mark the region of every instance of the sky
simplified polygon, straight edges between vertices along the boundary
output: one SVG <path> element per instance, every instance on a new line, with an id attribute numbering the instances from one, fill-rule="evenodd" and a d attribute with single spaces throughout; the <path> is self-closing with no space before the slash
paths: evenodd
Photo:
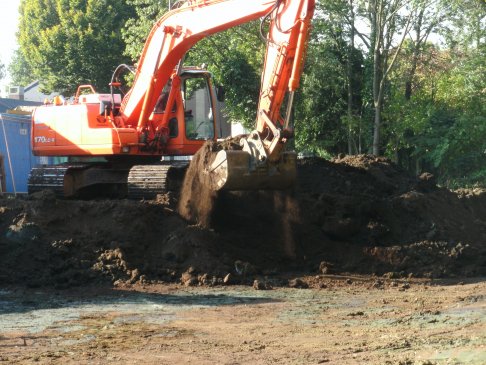
<path id="1" fill-rule="evenodd" d="M 18 9 L 20 4 L 20 0 L 0 0 L 0 22 L 1 26 L 0 37 L 0 60 L 6 67 L 10 63 L 13 52 L 17 47 L 15 33 L 17 32 L 18 20 Z M 10 78 L 8 76 L 0 82 L 0 85 L 8 84 Z"/>

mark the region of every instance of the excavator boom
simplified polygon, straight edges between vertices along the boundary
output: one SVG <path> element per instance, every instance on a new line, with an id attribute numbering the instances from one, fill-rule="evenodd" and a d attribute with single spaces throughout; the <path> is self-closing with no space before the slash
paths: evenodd
<path id="1" fill-rule="evenodd" d="M 159 94 L 171 75 L 172 71 L 184 56 L 197 42 L 210 35 L 262 17 L 269 13 L 275 4 L 275 0 L 200 0 L 196 1 L 188 1 L 180 7 L 165 14 L 154 26 L 149 35 L 139 61 L 134 83 L 129 95 L 124 101 L 120 111 L 129 124 L 137 124 L 139 128 L 143 126 L 149 114 L 155 105 Z"/>

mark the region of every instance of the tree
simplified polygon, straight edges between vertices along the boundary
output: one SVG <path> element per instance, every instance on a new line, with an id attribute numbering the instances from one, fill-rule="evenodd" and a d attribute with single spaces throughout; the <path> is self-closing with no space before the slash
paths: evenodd
<path id="1" fill-rule="evenodd" d="M 312 31 L 309 43 L 306 61 L 301 84 L 295 104 L 295 115 L 296 147 L 307 152 L 313 152 L 323 156 L 345 152 L 351 153 L 360 151 L 360 118 L 362 82 L 362 53 L 354 47 L 354 43 L 351 39 L 352 31 L 348 20 L 352 16 L 348 0 L 333 0 L 335 1 L 318 2 L 312 26 Z"/>
<path id="2" fill-rule="evenodd" d="M 320 40 L 319 44 L 312 44 L 308 51 L 306 66 L 302 78 L 301 85 L 295 105 L 296 148 L 305 152 L 312 152 L 324 157 L 332 154 L 347 151 L 347 126 L 342 123 L 342 117 L 346 112 L 346 70 L 345 65 L 340 58 L 345 56 L 337 51 L 332 42 Z"/>
<path id="3" fill-rule="evenodd" d="M 411 57 L 408 70 L 405 73 L 405 81 L 404 92 L 405 100 L 410 100 L 412 94 L 415 75 L 420 58 L 424 52 L 429 36 L 441 25 L 442 21 L 450 15 L 450 11 L 448 7 L 444 7 L 439 1 L 420 1 L 417 6 L 415 20 L 412 27 L 407 44 Z"/>
<path id="4" fill-rule="evenodd" d="M 363 60 L 362 53 L 356 47 L 356 8 L 356 0 L 337 0 L 337 1 L 325 3 L 331 5 L 331 9 L 337 9 L 338 21 L 343 29 L 344 39 L 347 39 L 346 56 L 346 72 L 347 94 L 347 112 L 345 118 L 348 130 L 348 154 L 358 153 L 362 153 L 363 145 L 362 130 L 362 115 L 363 97 L 362 93 L 363 83 L 363 71 L 361 66 L 363 66 Z"/>
<path id="5" fill-rule="evenodd" d="M 412 26 L 403 44 L 402 49 L 396 60 L 396 65 L 389 75 L 388 80 L 386 103 L 383 107 L 384 124 L 382 134 L 385 149 L 384 153 L 412 172 L 419 172 L 421 156 L 414 154 L 416 147 L 411 141 L 411 137 L 421 133 L 420 128 L 423 120 L 421 112 L 430 106 L 431 101 L 423 91 L 427 86 L 427 79 L 436 71 L 444 68 L 439 59 L 439 49 L 428 41 L 431 35 L 440 31 L 442 22 L 450 15 L 450 8 L 446 7 L 439 1 L 420 1 L 416 1 L 416 10 Z M 418 92 L 417 98 L 412 97 Z"/>
<path id="6" fill-rule="evenodd" d="M 66 93 L 73 93 L 79 84 L 89 83 L 100 89 L 106 89 L 112 72 L 119 63 L 126 61 L 123 52 L 125 46 L 121 37 L 120 32 L 126 21 L 132 15 L 133 9 L 123 0 L 22 0 L 20 7 L 20 21 L 18 37 L 21 53 L 35 77 L 40 80 L 45 91 L 58 91 Z"/>
<path id="7" fill-rule="evenodd" d="M 483 0 L 444 0 L 444 6 L 450 8 L 449 26 L 444 28 L 443 35 L 445 36 L 447 43 L 451 48 L 460 47 L 470 47 L 479 48 L 486 43 L 486 2 Z"/>
<path id="8" fill-rule="evenodd" d="M 0 61 L 0 80 L 2 80 L 5 76 L 5 68 L 4 64 Z"/>
<path id="9" fill-rule="evenodd" d="M 12 83 L 16 85 L 27 85 L 36 80 L 36 78 L 29 64 L 26 60 L 25 57 L 20 49 L 17 49 L 14 53 L 10 64 L 8 69 L 11 77 Z"/>
<path id="10" fill-rule="evenodd" d="M 346 70 L 347 78 L 347 113 L 348 135 L 348 154 L 353 154 L 353 147 L 352 131 L 353 121 L 355 118 L 353 98 L 353 66 L 355 47 L 355 21 L 354 4 L 354 0 L 349 0 L 348 7 L 349 18 L 348 16 L 349 24 L 349 42 L 347 56 L 347 66 Z M 361 151 L 361 143 L 359 148 L 354 148 L 355 151 Z"/>
<path id="11" fill-rule="evenodd" d="M 142 51 L 146 39 L 156 20 L 169 10 L 169 5 L 167 0 L 126 0 L 127 4 L 133 7 L 134 10 L 130 18 L 127 19 L 125 26 L 122 30 L 122 37 L 125 43 L 125 47 L 124 54 L 128 56 L 133 62 L 137 61 Z"/>
<path id="12" fill-rule="evenodd" d="M 455 187 L 479 184 L 486 186 L 486 171 L 484 162 L 486 147 L 486 94 L 483 89 L 486 84 L 486 49 L 443 49 L 428 43 L 424 47 L 416 69 L 413 91 L 408 101 L 403 92 L 403 80 L 407 73 L 408 67 L 413 56 L 412 52 L 405 52 L 390 80 L 394 85 L 391 89 L 387 104 L 383 113 L 385 119 L 393 119 L 396 123 L 388 123 L 384 131 L 388 140 L 386 152 L 390 155 L 396 153 L 398 162 L 404 167 L 415 173 L 419 173 L 425 169 L 435 174 L 441 184 L 451 187 Z"/>
<path id="13" fill-rule="evenodd" d="M 342 66 L 339 71 L 346 73 L 340 76 L 346 88 L 346 95 L 342 95 L 346 100 L 346 114 L 339 117 L 344 125 L 347 135 L 347 150 L 348 154 L 358 153 L 361 149 L 361 137 L 360 118 L 359 118 L 361 106 L 360 90 L 362 73 L 360 69 L 362 62 L 361 52 L 355 48 L 355 0 L 331 0 L 333 1 L 318 2 L 316 5 L 316 13 L 313 25 L 314 33 L 316 37 L 316 41 L 312 42 L 311 47 L 326 47 L 332 45 L 334 55 Z M 328 70 L 322 69 L 323 74 L 320 77 L 329 77 L 326 71 L 336 72 L 336 68 Z"/>
<path id="14" fill-rule="evenodd" d="M 440 105 L 443 112 L 447 112 L 450 123 L 447 129 L 439 137 L 439 142 L 428 158 L 438 170 L 443 180 L 454 185 L 459 181 L 461 185 L 481 182 L 482 186 L 486 186 L 486 170 L 484 162 L 486 147 L 486 95 L 485 91 L 486 79 L 486 49 L 482 47 L 478 49 L 472 49 L 467 52 L 450 53 L 454 60 L 448 72 L 442 74 L 437 82 L 436 105 Z"/>
<path id="15" fill-rule="evenodd" d="M 382 113 L 385 97 L 385 89 L 388 76 L 393 67 L 406 36 L 411 27 L 414 9 L 407 9 L 408 0 L 363 0 L 361 4 L 360 12 L 369 23 L 369 34 L 357 33 L 369 50 L 369 56 L 372 60 L 372 89 L 374 112 L 373 145 L 373 154 L 380 155 L 382 117 Z M 397 36 L 401 36 L 397 41 Z"/>

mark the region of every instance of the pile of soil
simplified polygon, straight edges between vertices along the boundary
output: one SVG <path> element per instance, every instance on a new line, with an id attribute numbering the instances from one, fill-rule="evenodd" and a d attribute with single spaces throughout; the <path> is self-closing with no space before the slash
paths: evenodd
<path id="1" fill-rule="evenodd" d="M 93 201 L 59 200 L 50 192 L 40 192 L 28 198 L 0 198 L 0 285 L 14 284 L 63 287 L 93 283 L 180 281 L 188 285 L 250 282 L 261 276 L 282 278 L 290 272 L 306 274 L 355 273 L 383 275 L 441 277 L 486 275 L 486 191 L 478 189 L 453 192 L 437 186 L 431 174 L 424 174 L 418 178 L 410 176 L 386 159 L 369 156 L 350 156 L 330 161 L 315 158 L 300 160 L 298 166 L 298 184 L 293 191 L 222 192 L 205 196 L 186 178 L 186 185 L 192 185 L 190 195 L 162 197 L 154 201 L 103 200 Z M 178 206 L 198 206 L 194 197 L 204 198 L 208 209 L 204 216 L 196 216 L 196 222 L 182 218 L 177 210 Z"/>

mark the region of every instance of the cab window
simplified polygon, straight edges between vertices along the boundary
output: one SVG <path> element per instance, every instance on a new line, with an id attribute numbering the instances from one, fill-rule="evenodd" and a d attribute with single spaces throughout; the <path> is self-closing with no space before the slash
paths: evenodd
<path id="1" fill-rule="evenodd" d="M 201 77 L 184 78 L 183 85 L 184 112 L 185 118 L 185 126 L 186 138 L 194 140 L 205 140 L 214 138 L 214 120 L 209 89 L 208 79 Z"/>

